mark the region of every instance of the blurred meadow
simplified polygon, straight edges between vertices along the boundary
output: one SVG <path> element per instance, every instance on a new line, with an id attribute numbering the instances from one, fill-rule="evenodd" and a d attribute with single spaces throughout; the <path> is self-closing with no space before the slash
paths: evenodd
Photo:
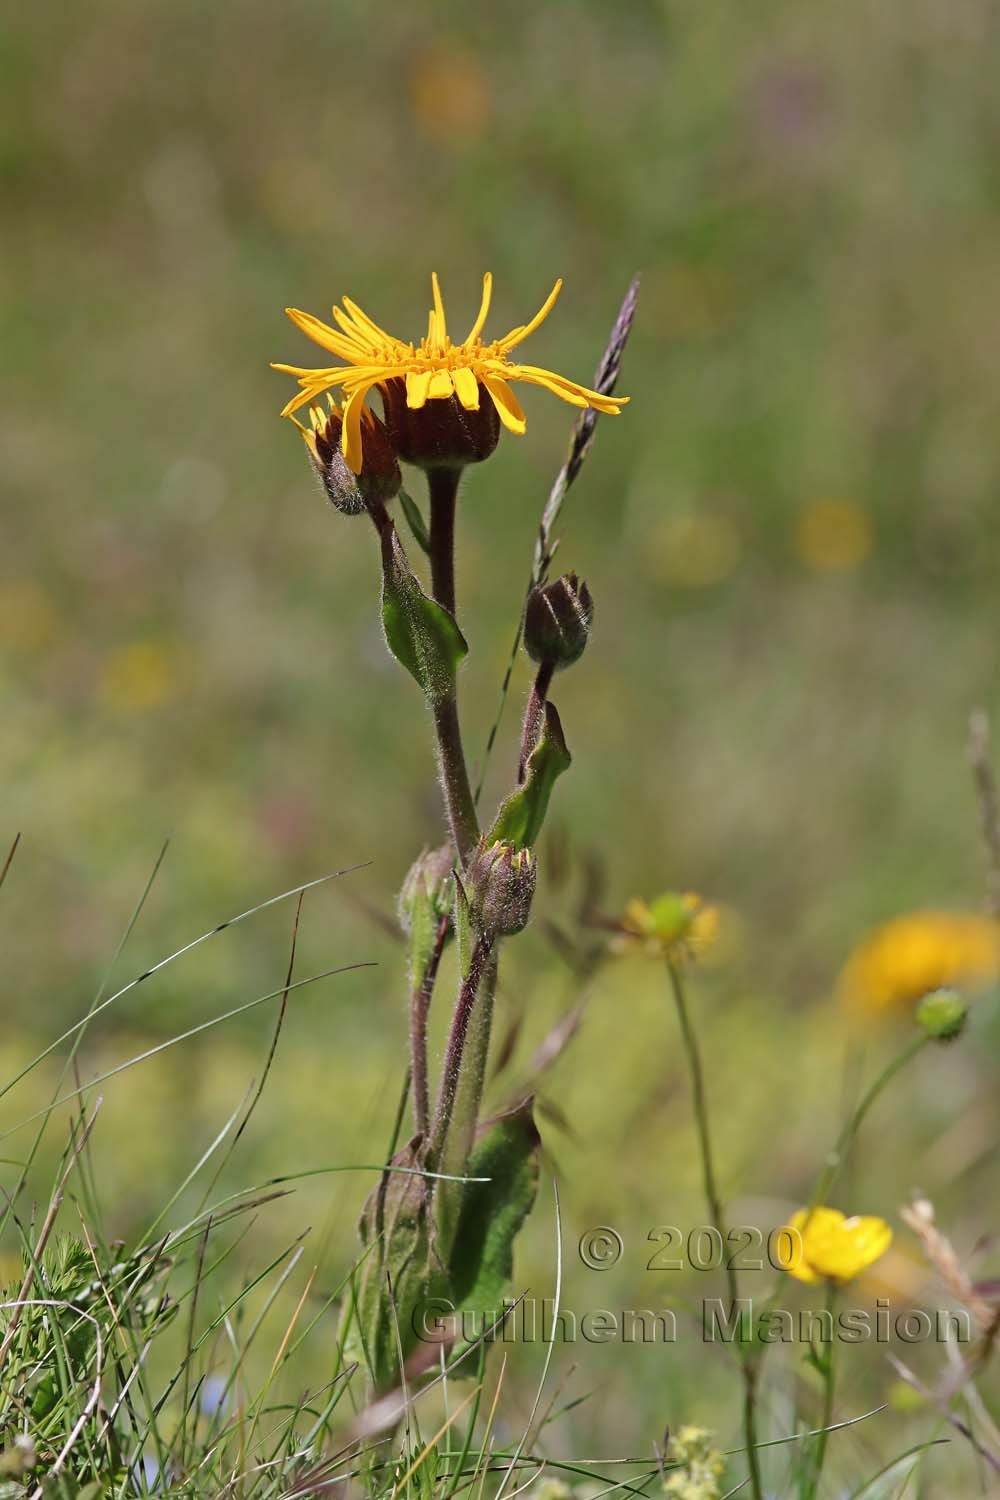
<path id="1" fill-rule="evenodd" d="M 998 709 L 996 605 L 1000 550 L 1000 109 L 997 11 L 983 0 L 693 6 L 565 0 L 492 6 L 241 1 L 53 0 L 7 13 L 0 56 L 3 555 L 0 559 L 0 738 L 5 836 L 23 835 L 0 901 L 6 977 L 0 1061 L 6 1079 L 82 1014 L 101 985 L 166 837 L 170 847 L 111 981 L 116 987 L 222 920 L 328 871 L 364 866 L 305 895 L 295 973 L 375 962 L 294 994 L 264 1096 L 226 1174 L 234 1188 L 286 1172 L 382 1160 L 396 1107 L 407 1026 L 400 949 L 383 921 L 416 850 L 440 839 L 423 705 L 381 643 L 371 528 L 335 514 L 317 493 L 295 431 L 277 418 L 290 386 L 268 361 L 315 362 L 282 310 L 288 303 L 323 314 L 345 291 L 388 328 L 419 336 L 437 269 L 453 322 L 472 321 L 483 271 L 495 273 L 494 330 L 524 322 L 562 274 L 565 290 L 527 357 L 588 383 L 631 274 L 641 272 L 640 309 L 618 388 L 633 399 L 620 420 L 600 420 L 594 455 L 566 505 L 560 561 L 588 578 L 597 614 L 585 667 L 559 683 L 559 705 L 575 764 L 559 785 L 541 859 L 537 923 L 502 976 L 500 1031 L 523 1018 L 503 1097 L 581 988 L 545 932 L 573 906 L 582 866 L 599 866 L 605 910 L 666 888 L 698 890 L 730 911 L 733 943 L 691 986 L 710 1074 L 721 1174 L 734 1222 L 779 1224 L 802 1199 L 866 1065 L 888 1058 L 899 1037 L 859 1036 L 833 997 L 839 967 L 869 927 L 914 906 L 980 907 L 986 868 L 965 744 L 970 708 Z M 705 1222 L 686 1080 L 661 968 L 623 959 L 595 976 L 580 1032 L 545 1084 L 543 1188 L 518 1252 L 518 1282 L 549 1296 L 556 1266 L 550 1175 L 559 1172 L 570 1307 L 683 1306 L 706 1290 L 697 1272 L 660 1280 L 645 1270 L 651 1226 Z M 852 1170 L 858 1209 L 892 1221 L 897 1242 L 861 1295 L 919 1296 L 928 1276 L 896 1210 L 915 1187 L 927 1192 L 963 1252 L 996 1231 L 999 1018 L 988 996 L 974 1010 L 974 1040 L 921 1055 L 878 1111 Z M 132 1235 L 181 1182 L 260 1075 L 274 1026 L 274 1001 L 108 1079 L 95 1145 L 109 1230 Z M 539 515 L 571 428 L 571 409 L 528 390 L 528 433 L 463 480 L 458 557 L 470 658 L 462 679 L 467 746 L 481 756 L 506 665 Z M 738 1444 L 736 1377 L 695 1332 L 672 1348 L 606 1344 L 557 1352 L 563 1402 L 595 1393 L 545 1432 L 552 1452 L 647 1453 L 667 1422 L 699 1421 Z M 283 983 L 294 900 L 221 934 L 107 1008 L 88 1033 L 78 1061 L 82 1081 Z M 372 1175 L 315 1176 L 260 1214 L 241 1252 L 248 1265 L 311 1224 L 308 1260 L 331 1289 L 354 1256 L 354 1222 Z M 847 1493 L 911 1431 L 884 1348 L 853 1350 L 837 1407 L 847 1417 L 889 1399 L 891 1409 L 830 1447 Z M 485 785 L 490 806 L 508 789 L 528 672 L 522 662 Z M 0 1102 L 0 1134 L 46 1103 L 56 1077 L 54 1058 Z M 592 1225 L 616 1226 L 626 1252 L 603 1276 L 580 1265 L 575 1245 Z M 530 1409 L 543 1350 L 517 1350 L 507 1396 L 513 1425 Z M 924 1494 L 961 1495 L 968 1480 L 931 1455 Z M 790 1430 L 790 1395 L 779 1386 L 768 1407 L 774 1430 Z M 23 1160 L 31 1129 L 0 1137 L 0 1156 Z M 976 1272 L 999 1274 L 988 1247 Z"/>

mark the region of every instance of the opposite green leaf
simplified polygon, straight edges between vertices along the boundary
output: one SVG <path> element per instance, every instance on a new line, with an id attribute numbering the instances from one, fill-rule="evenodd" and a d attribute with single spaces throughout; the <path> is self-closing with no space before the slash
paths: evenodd
<path id="1" fill-rule="evenodd" d="M 502 805 L 488 837 L 488 843 L 504 839 L 518 848 L 531 847 L 536 842 L 545 818 L 552 788 L 556 780 L 571 764 L 571 757 L 566 745 L 558 714 L 552 702 L 546 702 L 544 730 L 528 760 L 524 783 L 513 792 Z"/>

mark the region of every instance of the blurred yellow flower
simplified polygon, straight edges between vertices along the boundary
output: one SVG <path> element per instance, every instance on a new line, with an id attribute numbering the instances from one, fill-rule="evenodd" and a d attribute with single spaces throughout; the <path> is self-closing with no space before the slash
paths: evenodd
<path id="1" fill-rule="evenodd" d="M 799 517 L 796 538 L 798 554 L 808 566 L 820 571 L 845 571 L 856 567 L 868 557 L 874 544 L 873 528 L 868 514 L 853 501 L 825 500 L 808 503 Z"/>
<path id="2" fill-rule="evenodd" d="M 116 712 L 127 714 L 140 714 L 159 707 L 174 694 L 176 687 L 176 665 L 173 651 L 160 642 L 138 642 L 116 649 L 107 658 L 99 685 L 100 696 L 106 705 Z"/>
<path id="3" fill-rule="evenodd" d="M 890 1246 L 893 1237 L 891 1228 L 884 1220 L 873 1216 L 846 1216 L 837 1209 L 818 1206 L 811 1209 L 803 1208 L 794 1213 L 786 1227 L 790 1234 L 777 1236 L 778 1243 L 787 1236 L 794 1248 L 783 1262 L 783 1268 L 799 1280 L 808 1283 L 826 1280 L 842 1283 L 853 1279 L 880 1258 Z"/>
<path id="4" fill-rule="evenodd" d="M 481 307 L 465 339 L 456 345 L 449 337 L 437 274 L 432 275 L 433 302 L 426 335 L 418 345 L 403 342 L 381 329 L 348 296 L 343 298 L 343 308 L 332 308 L 337 330 L 299 309 L 286 308 L 288 316 L 304 334 L 346 363 L 317 370 L 276 363 L 273 368 L 296 376 L 301 390 L 281 411 L 287 417 L 334 386 L 344 390 L 342 449 L 349 468 L 357 475 L 362 467 L 362 416 L 366 396 L 373 387 L 385 387 L 395 380 L 405 384 L 405 405 L 412 410 L 421 410 L 428 401 L 456 399 L 464 411 L 478 411 L 483 390 L 488 395 L 506 429 L 523 435 L 527 419 L 508 382 L 515 380 L 542 386 L 573 406 L 617 415 L 627 398 L 605 396 L 543 368 L 511 362 L 507 356 L 547 318 L 562 286 L 560 278 L 536 316 L 495 341 L 484 343 L 481 336 L 491 301 L 492 275 L 484 275 Z"/>
<path id="5" fill-rule="evenodd" d="M 988 987 L 1000 975 L 1000 924 L 983 915 L 972 912 L 925 910 L 902 915 L 872 931 L 850 955 L 837 982 L 840 999 L 855 1012 L 877 1015 L 911 1008 L 928 993 L 944 988 L 975 990 Z"/>
<path id="6" fill-rule="evenodd" d="M 614 952 L 624 955 L 639 952 L 673 961 L 681 961 L 699 958 L 717 943 L 720 924 L 720 908 L 705 903 L 702 897 L 694 893 L 678 893 L 668 892 L 648 903 L 636 898 L 629 901 L 620 920 L 616 925 L 611 945 Z"/>
<path id="7" fill-rule="evenodd" d="M 416 56 L 410 70 L 409 85 L 411 107 L 418 124 L 429 138 L 442 145 L 454 148 L 468 146 L 481 137 L 489 122 L 491 110 L 488 82 L 475 53 L 469 49 L 452 44 L 441 44 L 422 51 Z"/>
<path id="8" fill-rule="evenodd" d="M 742 547 L 739 531 L 733 521 L 724 514 L 692 514 L 667 518 L 646 534 L 642 548 L 642 558 L 647 569 L 664 582 L 684 588 L 702 588 L 718 583 L 730 575 L 740 562 Z"/>

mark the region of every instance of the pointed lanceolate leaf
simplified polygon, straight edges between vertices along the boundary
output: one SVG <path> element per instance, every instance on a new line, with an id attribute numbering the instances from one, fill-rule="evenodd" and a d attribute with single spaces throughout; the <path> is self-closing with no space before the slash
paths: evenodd
<path id="1" fill-rule="evenodd" d="M 382 608 L 384 630 L 389 650 L 421 686 L 430 702 L 438 702 L 452 690 L 458 665 L 467 653 L 468 647 L 454 617 L 438 603 L 425 595 L 410 567 L 394 527 L 389 523 L 382 532 L 383 597 Z"/>
<path id="2" fill-rule="evenodd" d="M 531 1098 L 515 1109 L 481 1126 L 466 1168 L 468 1177 L 489 1179 L 465 1184 L 449 1270 L 452 1294 L 458 1312 L 476 1315 L 463 1325 L 473 1336 L 497 1323 L 503 1313 L 503 1300 L 511 1288 L 514 1240 L 536 1199 L 540 1138 L 533 1117 Z M 474 1373 L 471 1360 L 468 1373 Z"/>
<path id="3" fill-rule="evenodd" d="M 504 840 L 519 848 L 530 847 L 537 841 L 547 810 L 552 788 L 556 780 L 570 765 L 571 757 L 566 745 L 558 714 L 552 702 L 546 702 L 543 733 L 528 759 L 524 782 L 503 803 L 488 837 L 489 842 Z"/>
<path id="4" fill-rule="evenodd" d="M 429 556 L 430 550 L 429 534 L 422 514 L 416 502 L 403 487 L 398 493 L 398 499 L 412 534 L 417 543 L 425 554 Z"/>
<path id="5" fill-rule="evenodd" d="M 400 1352 L 405 1362 L 423 1348 L 419 1333 L 421 1307 L 447 1290 L 447 1283 L 431 1243 L 428 1182 L 421 1174 L 421 1141 L 418 1135 L 392 1157 L 392 1165 L 405 1170 L 385 1173 L 365 1203 L 359 1227 L 361 1241 L 367 1252 L 355 1277 L 353 1304 L 344 1309 L 348 1324 L 345 1352 L 348 1358 L 366 1364 L 376 1393 L 393 1389 L 401 1382 Z"/>

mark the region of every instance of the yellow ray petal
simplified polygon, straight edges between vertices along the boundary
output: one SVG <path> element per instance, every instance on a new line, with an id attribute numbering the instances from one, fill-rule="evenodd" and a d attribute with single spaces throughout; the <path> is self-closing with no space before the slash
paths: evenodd
<path id="1" fill-rule="evenodd" d="M 398 342 L 364 313 L 360 307 L 348 297 L 344 296 L 342 300 L 345 307 L 355 322 L 368 333 L 381 342 L 385 342 L 392 345 Z"/>
<path id="2" fill-rule="evenodd" d="M 513 433 L 523 435 L 526 429 L 526 417 L 515 395 L 505 381 L 493 375 L 484 373 L 482 377 L 482 381 L 494 403 L 504 426 Z"/>
<path id="3" fill-rule="evenodd" d="M 432 272 L 432 284 L 434 304 L 434 309 L 437 320 L 439 338 L 443 343 L 447 335 L 446 320 L 437 272 Z"/>
<path id="4" fill-rule="evenodd" d="M 314 400 L 319 392 L 309 389 L 298 391 L 285 405 L 281 410 L 281 417 L 290 417 L 303 406 Z"/>
<path id="5" fill-rule="evenodd" d="M 466 345 L 472 344 L 480 335 L 485 324 L 490 305 L 492 292 L 492 274 L 488 272 L 483 277 L 483 290 L 480 308 L 476 318 L 465 340 Z"/>
<path id="6" fill-rule="evenodd" d="M 437 399 L 450 398 L 454 390 L 454 386 L 451 372 L 446 369 L 437 369 L 432 372 L 427 394 L 429 399 Z"/>
<path id="7" fill-rule="evenodd" d="M 629 398 L 605 395 L 545 369 L 528 365 L 517 365 L 512 367 L 508 377 L 543 386 L 571 404 L 582 406 L 586 405 L 606 414 L 618 415 L 620 406 L 628 403 Z"/>
<path id="8" fill-rule="evenodd" d="M 298 309 L 289 307 L 285 309 L 287 317 L 310 339 L 341 358 L 356 362 L 359 351 L 358 346 L 335 331 L 315 317 Z"/>
<path id="9" fill-rule="evenodd" d="M 562 286 L 562 279 L 558 278 L 551 293 L 533 318 L 527 323 L 512 330 L 498 342 L 498 346 L 502 352 L 508 351 L 524 340 L 543 322 L 550 312 L 558 296 Z"/>
<path id="10" fill-rule="evenodd" d="M 463 407 L 467 410 L 478 410 L 480 400 L 478 383 L 472 370 L 467 367 L 459 367 L 452 371 L 452 375 L 457 396 Z"/>
<path id="11" fill-rule="evenodd" d="M 293 374 L 301 379 L 308 379 L 317 376 L 324 376 L 331 375 L 336 377 L 351 370 L 353 367 L 332 367 L 328 369 L 319 369 L 295 366 L 285 363 L 271 362 L 270 367 L 283 373 Z"/>
<path id="12" fill-rule="evenodd" d="M 362 438 L 362 419 L 365 397 L 370 386 L 358 386 L 350 396 L 344 407 L 342 438 L 342 450 L 348 467 L 355 475 L 361 472 L 363 461 Z"/>
<path id="13" fill-rule="evenodd" d="M 415 410 L 422 408 L 426 403 L 432 372 L 428 370 L 408 372 L 406 376 L 406 401 L 409 408 Z"/>
<path id="14" fill-rule="evenodd" d="M 354 347 L 363 352 L 369 357 L 379 349 L 380 345 L 370 334 L 367 329 L 353 320 L 339 307 L 333 305 L 332 314 L 344 336 Z"/>
<path id="15" fill-rule="evenodd" d="M 315 434 L 313 430 L 308 428 L 293 415 L 289 417 L 300 433 L 308 449 L 313 457 L 318 460 L 318 453 L 316 445 Z"/>

